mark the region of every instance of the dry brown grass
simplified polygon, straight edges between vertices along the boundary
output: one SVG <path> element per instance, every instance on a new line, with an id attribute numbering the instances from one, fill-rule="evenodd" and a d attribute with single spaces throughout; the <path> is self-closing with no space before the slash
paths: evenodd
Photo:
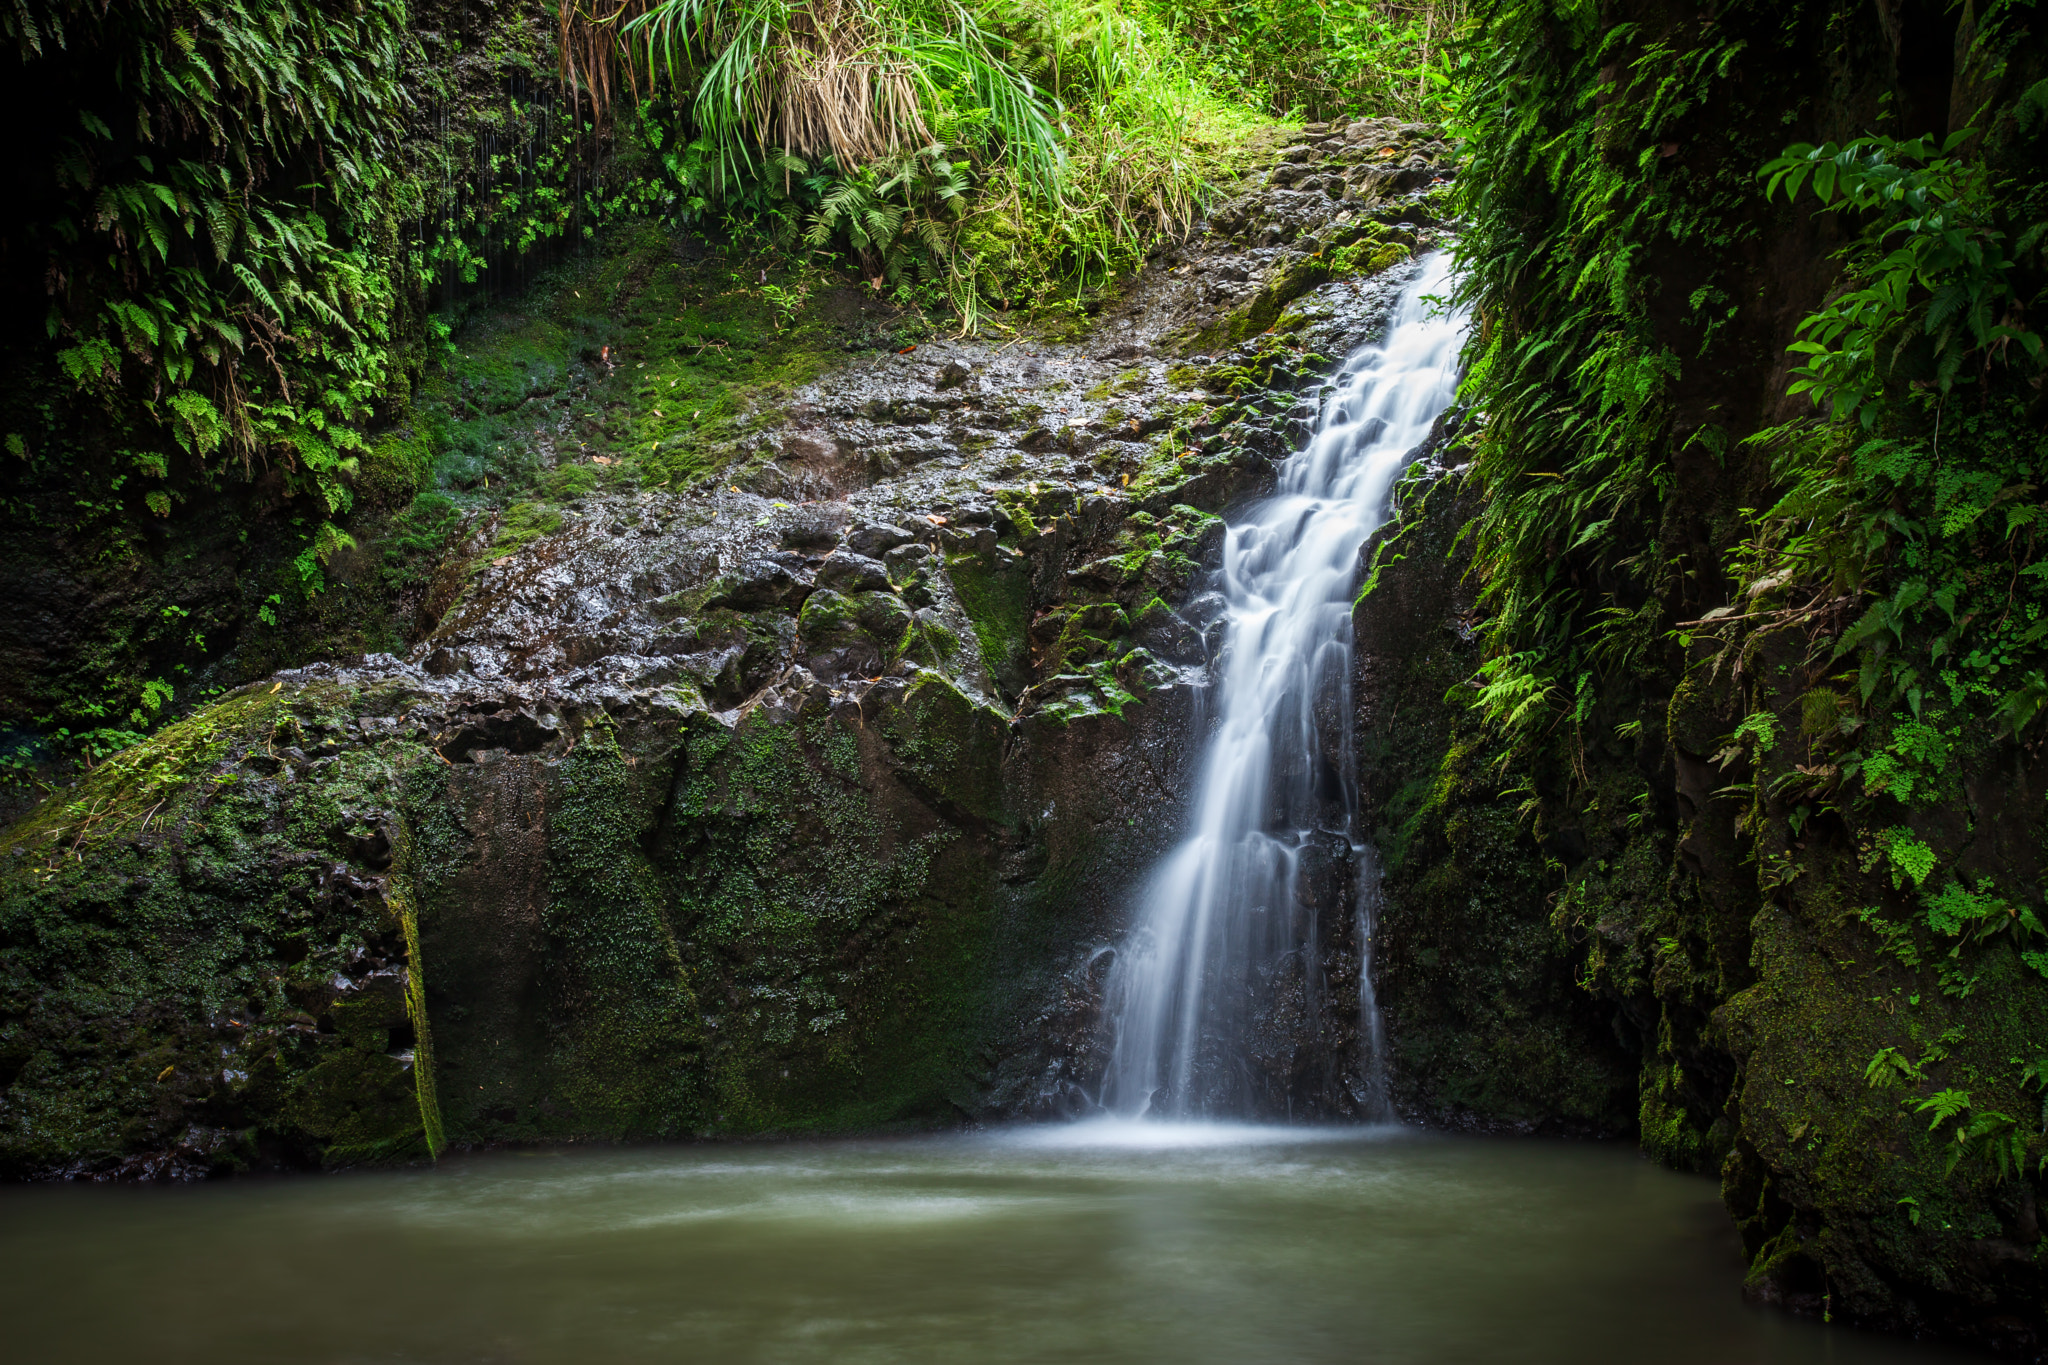
<path id="1" fill-rule="evenodd" d="M 879 7 L 864 0 L 743 0 L 737 4 L 706 0 L 563 0 L 558 10 L 561 75 L 566 84 L 590 99 L 601 117 L 623 93 L 639 98 L 644 80 L 658 70 L 698 89 L 698 119 L 718 131 L 737 131 L 759 148 L 780 148 L 808 160 L 828 154 L 849 168 L 934 139 L 925 121 L 915 67 L 895 53 Z M 734 113 L 741 128 L 724 129 Z"/>

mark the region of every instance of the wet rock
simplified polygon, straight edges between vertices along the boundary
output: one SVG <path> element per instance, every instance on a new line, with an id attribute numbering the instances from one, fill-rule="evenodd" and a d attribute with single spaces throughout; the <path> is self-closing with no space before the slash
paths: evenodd
<path id="1" fill-rule="evenodd" d="M 889 587 L 889 576 L 882 562 L 843 548 L 826 559 L 817 569 L 815 577 L 819 588 L 835 588 L 845 592 L 886 591 Z"/>
<path id="2" fill-rule="evenodd" d="M 503 754 L 523 754 L 539 752 L 560 738 L 557 730 L 536 717 L 521 711 L 498 712 L 467 719 L 442 738 L 437 746 L 441 755 L 451 763 L 472 762 L 481 751 L 496 751 Z"/>
<path id="3" fill-rule="evenodd" d="M 854 554 L 871 558 L 885 555 L 890 551 L 915 539 L 913 533 L 899 526 L 873 523 L 856 526 L 846 532 L 843 543 Z"/>
<path id="4" fill-rule="evenodd" d="M 791 606 L 800 603 L 810 590 L 811 580 L 801 557 L 788 554 L 756 555 L 747 559 L 735 573 L 722 577 L 705 600 L 707 606 L 749 611 L 767 607 Z"/>
<path id="5" fill-rule="evenodd" d="M 933 552 L 929 546 L 919 543 L 908 543 L 893 548 L 887 552 L 884 561 L 890 574 L 895 577 L 907 572 L 920 562 L 930 558 Z"/>

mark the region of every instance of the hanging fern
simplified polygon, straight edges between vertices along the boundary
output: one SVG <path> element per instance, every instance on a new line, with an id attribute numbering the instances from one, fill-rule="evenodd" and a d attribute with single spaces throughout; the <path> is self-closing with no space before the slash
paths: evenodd
<path id="1" fill-rule="evenodd" d="M 44 330 L 56 345 L 58 368 L 130 428 L 163 430 L 201 462 L 228 453 L 246 468 L 269 461 L 332 506 L 346 506 L 345 453 L 387 387 L 393 311 L 404 286 L 401 262 L 376 241 L 394 217 L 392 154 L 403 130 L 406 10 L 401 0 L 281 0 L 258 7 L 235 0 L 195 8 L 162 0 L 20 0 L 0 22 L 19 68 L 14 77 L 78 113 L 23 159 L 30 204 L 7 225 L 9 257 L 34 262 L 49 282 Z"/>

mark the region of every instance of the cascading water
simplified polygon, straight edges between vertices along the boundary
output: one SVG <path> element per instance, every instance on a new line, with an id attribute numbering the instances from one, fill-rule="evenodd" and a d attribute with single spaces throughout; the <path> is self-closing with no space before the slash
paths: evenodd
<path id="1" fill-rule="evenodd" d="M 1313 1015 L 1321 1006 L 1318 888 L 1349 885 L 1358 922 L 1360 1078 L 1354 1101 L 1367 1118 L 1387 1116 L 1378 1012 L 1371 993 L 1369 954 L 1377 876 L 1370 849 L 1356 837 L 1357 786 L 1350 759 L 1351 612 L 1360 548 L 1386 518 L 1392 483 L 1453 397 L 1465 319 L 1431 305 L 1449 283 L 1450 259 L 1441 253 L 1427 259 L 1399 295 L 1384 340 L 1350 356 L 1308 445 L 1281 468 L 1275 492 L 1227 531 L 1219 586 L 1228 611 L 1213 703 L 1218 722 L 1197 778 L 1190 833 L 1151 877 L 1133 935 L 1116 958 L 1106 1002 L 1114 1040 L 1101 1096 L 1104 1109 L 1125 1116 L 1253 1115 L 1291 1104 L 1289 1083 L 1264 1074 L 1280 1017 Z"/>

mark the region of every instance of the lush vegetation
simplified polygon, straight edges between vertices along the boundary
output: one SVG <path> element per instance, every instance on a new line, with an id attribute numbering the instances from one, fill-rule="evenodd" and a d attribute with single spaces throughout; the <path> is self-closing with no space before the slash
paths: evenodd
<path id="1" fill-rule="evenodd" d="M 437 509 L 492 488 L 442 487 L 417 411 L 421 385 L 469 303 L 513 289 L 570 244 L 633 217 L 667 219 L 725 239 L 751 264 L 736 272 L 781 329 L 833 270 L 949 327 L 1002 326 L 1091 306 L 1133 270 L 1159 236 L 1183 230 L 1237 155 L 1292 101 L 1211 40 L 1192 10 L 1053 0 L 977 4 L 516 6 L 477 32 L 459 9 L 421 2 L 168 5 L 30 0 L 0 16 L 23 135 L 19 202 L 4 227 L 7 379 L 0 389 L 1 495 L 10 522 L 49 553 L 142 572 L 159 583 L 73 682 L 26 676 L 10 685 L 15 767 L 64 749 L 90 761 L 152 728 L 168 703 L 249 630 L 304 611 L 331 583 L 334 558 L 395 515 L 401 540 L 453 523 Z M 241 607 L 205 611 L 184 593 L 172 563 L 202 552 L 191 537 L 226 529 L 261 583 Z"/>
<path id="2" fill-rule="evenodd" d="M 1458 107 L 1468 68 L 1468 47 L 1460 42 L 1472 7 L 1464 0 L 1428 0 L 1330 5 L 1314 0 L 1155 0 L 1153 11 L 1179 39 L 1202 53 L 1218 83 L 1268 107 L 1316 120 L 1378 114 L 1440 123 Z"/>
<path id="3" fill-rule="evenodd" d="M 31 73 L 44 57 L 87 55 L 98 76 L 63 102 L 75 113 L 44 138 L 29 205 L 9 227 L 10 247 L 49 275 L 46 329 L 61 376 L 102 403 L 124 436 L 158 428 L 207 473 L 231 463 L 246 475 L 259 459 L 283 470 L 293 490 L 318 498 L 332 515 L 348 508 L 347 471 L 375 405 L 403 380 L 396 330 L 397 298 L 405 286 L 374 234 L 399 211 L 389 163 L 402 129 L 402 6 L 223 5 L 196 19 L 173 5 L 94 6 L 59 2 L 16 6 L 1 23 Z M 150 512 L 167 517 L 181 494 L 164 447 L 143 439 L 127 451 L 122 472 Z M 14 429 L 5 438 L 17 458 L 65 433 Z M 338 533 L 324 520 L 311 554 L 324 556 Z"/>
<path id="4" fill-rule="evenodd" d="M 667 217 L 728 238 L 768 270 L 755 287 L 788 315 L 835 265 L 910 306 L 972 328 L 1091 305 L 1135 268 L 1158 235 L 1178 233 L 1274 115 L 1438 108 L 1452 8 L 1367 5 L 1339 23 L 1306 4 L 1249 17 L 1217 5 L 1054 0 L 971 3 L 609 3 L 506 9 L 478 34 L 458 11 L 425 3 L 166 6 L 30 0 L 1 16 L 24 128 L 22 203 L 6 225 L 9 377 L 0 401 L 10 519 L 114 557 L 160 553 L 167 528 L 256 484 L 291 525 L 290 570 L 263 595 L 272 614 L 323 589 L 327 564 L 360 530 L 362 498 L 401 508 L 428 472 L 416 457 L 392 465 L 376 433 L 409 423 L 417 385 L 466 300 L 524 280 L 553 248 L 633 215 Z M 49 713 L 47 726 L 90 731 L 92 709 L 146 723 L 165 675 L 134 664 L 113 691 Z M 152 654 L 193 664 L 222 645 L 215 631 L 163 629 Z M 1313 92 L 1279 76 L 1316 70 Z"/>
<path id="5" fill-rule="evenodd" d="M 1463 292 L 1475 311 L 1463 501 L 1486 652 L 1431 804 L 1448 832 L 1484 803 L 1489 847 L 1548 878 L 1550 927 L 1640 1053 L 1643 1141 L 1668 1162 L 1722 1170 L 1758 1271 L 1880 1318 L 1907 1261 L 1952 1256 L 1935 1236 L 2022 1237 L 2048 1164 L 2048 943 L 2034 765 L 2048 711 L 2048 436 L 2048 60 L 2031 3 L 1988 0 L 1963 8 L 1737 0 L 1711 7 L 1583 0 L 764 0 L 580 0 L 495 8 L 484 31 L 438 0 L 20 0 L 1 15 L 21 173 L 0 237 L 7 369 L 0 391 L 0 506 L 33 557 L 139 580 L 103 639 L 70 649 L 62 686 L 12 661 L 4 722 L 92 764 L 156 727 L 230 649 L 243 678 L 337 646 L 395 646 L 397 603 L 431 617 L 443 555 L 459 569 L 544 534 L 593 488 L 690 487 L 748 438 L 749 383 L 801 382 L 832 359 L 811 301 L 831 287 L 895 310 L 860 346 L 909 346 L 925 331 L 1073 326 L 1199 215 L 1246 154 L 1282 124 L 1367 113 L 1444 122 L 1462 137 Z M 616 463 L 560 462 L 516 411 L 542 399 L 560 419 L 547 438 L 632 452 Z M 546 299 L 488 318 L 450 347 L 469 304 L 508 295 L 547 265 Z M 187 589 L 207 562 L 249 583 L 203 607 Z M 1447 836 L 1444 885 L 1485 884 Z M 716 241 L 720 255 L 677 255 L 677 228 Z M 1848 1150 L 1886 1153 L 1883 1170 L 1828 1163 Z M 618 361 L 624 325 L 649 354 Z"/>
<path id="6" fill-rule="evenodd" d="M 2048 121 L 2048 80 L 2025 84 L 1950 135 L 1873 133 L 1838 143 L 1795 143 L 1752 168 L 1672 169 L 1670 133 L 1740 66 L 1745 43 L 1732 35 L 1685 52 L 1652 44 L 1630 64 L 1617 99 L 1649 146 L 1619 158 L 1620 118 L 1555 134 L 1541 114 L 1610 97 L 1611 82 L 1530 55 L 1554 46 L 1518 29 L 1547 5 L 1496 18 L 1512 78 L 1489 84 L 1479 119 L 1501 130 L 1477 139 L 1467 288 L 1497 316 L 1471 383 L 1488 423 L 1477 448 L 1489 499 L 1476 527 L 1493 644 L 1476 704 L 1534 765 L 1555 754 L 1568 790 L 1585 788 L 1596 726 L 1628 728 L 1673 647 L 1734 673 L 1785 638 L 1798 642 L 1798 764 L 1772 795 L 1790 799 L 1794 835 L 1821 812 L 1888 826 L 1870 836 L 1913 885 L 1926 883 L 1937 859 L 1904 825 L 1907 812 L 1960 801 L 1955 759 L 2025 735 L 2048 700 L 2048 584 L 2037 561 L 2038 473 L 2048 456 L 2038 416 L 2045 347 L 2025 320 L 2048 284 L 2040 155 Z M 1682 242 L 1721 258 L 1761 234 L 1760 209 L 1776 196 L 1844 221 L 1843 287 L 1795 328 L 1791 395 L 1808 395 L 1816 411 L 1743 434 L 1736 414 L 1680 425 L 1673 418 L 1683 381 L 1713 381 L 1658 336 L 1675 321 L 1711 349 L 1736 312 L 1725 274 L 1676 299 L 1644 262 L 1646 242 Z M 1673 440 L 1749 480 L 1726 546 L 1727 601 L 1681 620 L 1677 609 L 1715 594 L 1702 566 L 1659 547 L 1659 530 L 1696 490 L 1682 489 Z M 1950 936 L 2043 931 L 2025 906 L 1936 878 L 1928 924 Z M 1777 749 L 1784 720 L 1761 709 L 1734 730 L 1722 762 Z M 1976 40 L 1981 60 L 1998 60 L 2025 35 L 2011 6 L 1991 6 Z M 1642 37 L 1582 21 L 1576 40 L 1584 62 Z M 1569 185 L 1550 233 L 1529 233 L 1529 218 L 1551 211 L 1530 180 Z"/>
<path id="7" fill-rule="evenodd" d="M 1582 953 L 1582 976 L 1643 1033 L 1643 1140 L 1666 1160 L 1720 1170 L 1765 1291 L 1894 1324 L 1919 1311 L 1877 1277 L 1915 1278 L 1955 1228 L 2025 1241 L 2048 1143 L 2039 1097 L 2047 946 L 2028 773 L 2048 692 L 2048 591 L 2040 555 L 2043 351 L 2048 70 L 2031 6 L 1999 3 L 1909 21 L 1824 3 L 1655 14 L 1535 0 L 1490 8 L 1469 47 L 1466 290 L 1484 321 L 1469 390 L 1482 418 L 1471 456 L 1485 501 L 1470 533 L 1487 616 L 1487 663 L 1465 691 L 1490 729 L 1497 762 L 1552 863 L 1554 924 Z M 1929 75 L 1898 55 L 1913 43 L 1957 59 Z"/>
<path id="8" fill-rule="evenodd" d="M 1129 274 L 1157 234 L 1183 231 L 1236 152 L 1265 122 L 1253 107 L 1212 94 L 1202 59 L 1153 16 L 1111 3 L 851 3 L 826 6 L 676 0 L 566 12 L 565 75 L 603 104 L 638 105 L 685 217 L 720 222 L 739 239 L 773 251 L 830 248 L 880 285 L 952 311 L 972 330 L 993 311 L 1079 304 Z"/>

